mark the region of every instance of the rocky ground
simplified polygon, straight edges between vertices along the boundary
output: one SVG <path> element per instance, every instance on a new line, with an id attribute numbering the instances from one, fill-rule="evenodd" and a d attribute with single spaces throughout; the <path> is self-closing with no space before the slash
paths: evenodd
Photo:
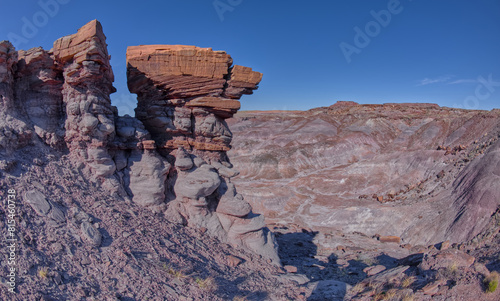
<path id="1" fill-rule="evenodd" d="M 360 233 L 342 234 L 334 235 L 328 238 L 344 244 L 332 252 L 324 252 L 316 239 L 321 234 L 303 229 L 296 233 L 297 228 L 280 226 L 275 229 L 280 247 L 280 255 L 287 271 L 296 271 L 297 275 L 304 276 L 315 282 L 307 283 L 305 277 L 303 286 L 308 288 L 311 293 L 307 300 L 498 300 L 500 293 L 496 291 L 492 293 L 487 292 L 486 278 L 500 269 L 500 235 L 496 224 L 494 235 L 482 241 L 478 239 L 467 244 L 454 245 L 447 242 L 435 245 L 411 247 L 394 242 L 382 242 L 385 238 L 368 237 Z"/>
<path id="2" fill-rule="evenodd" d="M 27 148 L 13 160 L 2 160 L 1 188 L 3 201 L 8 198 L 9 190 L 15 190 L 17 222 L 16 235 L 18 239 L 16 254 L 16 295 L 8 293 L 9 281 L 6 261 L 10 250 L 3 248 L 0 299 L 7 300 L 356 300 L 469 300 L 498 300 L 498 293 L 485 293 L 484 279 L 492 272 L 500 270 L 498 223 L 491 223 L 485 233 L 464 244 L 449 243 L 424 246 L 411 246 L 389 237 L 372 237 L 359 233 L 335 233 L 327 235 L 293 224 L 269 225 L 279 244 L 279 254 L 284 267 L 280 268 L 244 249 L 225 244 L 207 234 L 204 229 L 187 228 L 170 222 L 164 215 L 111 196 L 99 184 L 86 179 L 64 154 L 60 157 L 45 148 Z M 7 237 L 8 208 L 1 207 L 1 235 Z M 327 240 L 333 249 L 325 248 Z M 98 230 L 89 232 L 88 227 Z"/>
<path id="3" fill-rule="evenodd" d="M 301 292 L 296 283 L 286 277 L 286 273 L 280 268 L 250 252 L 221 242 L 207 234 L 204 229 L 187 228 L 168 221 L 163 214 L 159 214 L 135 204 L 114 198 L 96 183 L 85 178 L 66 156 L 59 157 L 36 148 L 27 148 L 13 160 L 1 160 L 8 168 L 2 168 L 0 182 L 3 202 L 7 199 L 10 190 L 15 190 L 16 212 L 16 222 L 15 235 L 17 239 L 15 254 L 16 280 L 15 293 L 10 293 L 7 259 L 10 253 L 6 245 L 2 243 L 0 299 L 5 300 L 245 300 L 296 300 Z M 0 229 L 2 237 L 7 237 L 8 208 L 2 206 L 0 213 Z M 43 209 L 48 206 L 48 213 Z"/>

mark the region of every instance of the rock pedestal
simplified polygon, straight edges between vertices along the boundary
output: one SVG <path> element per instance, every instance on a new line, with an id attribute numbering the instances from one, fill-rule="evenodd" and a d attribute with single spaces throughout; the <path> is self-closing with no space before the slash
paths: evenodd
<path id="1" fill-rule="evenodd" d="M 131 92 L 138 94 L 138 106 L 136 110 L 136 116 L 150 133 L 159 153 L 165 158 L 173 157 L 173 167 L 167 177 L 167 184 L 171 185 L 171 200 L 167 195 L 167 207 L 166 214 L 173 220 L 195 227 L 206 228 L 210 234 L 235 245 L 244 246 L 270 259 L 275 263 L 279 263 L 274 237 L 265 227 L 263 216 L 253 214 L 250 206 L 236 190 L 230 179 L 239 173 L 233 170 L 225 152 L 230 149 L 232 134 L 225 121 L 240 108 L 239 100 L 243 94 L 251 94 L 262 78 L 262 74 L 241 66 L 232 66 L 232 59 L 226 52 L 192 46 L 170 45 L 129 46 L 127 53 L 127 65 L 128 85 Z"/>

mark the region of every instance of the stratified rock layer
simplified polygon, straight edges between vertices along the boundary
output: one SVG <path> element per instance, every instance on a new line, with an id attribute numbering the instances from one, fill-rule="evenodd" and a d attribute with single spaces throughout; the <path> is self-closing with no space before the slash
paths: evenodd
<path id="1" fill-rule="evenodd" d="M 242 176 L 232 179 L 255 211 L 266 216 L 266 222 L 294 224 L 327 234 L 333 232 L 400 237 L 402 244 L 434 244 L 448 240 L 452 243 L 462 243 L 485 231 L 500 206 L 500 176 L 498 172 L 500 161 L 500 110 L 476 111 L 440 107 L 433 104 L 400 104 L 362 105 L 352 102 L 339 102 L 331 106 L 304 111 L 262 112 L 241 112 L 228 122 L 236 136 L 229 155 Z M 335 247 L 336 242 L 325 238 L 319 243 L 326 247 Z"/>
<path id="2" fill-rule="evenodd" d="M 1 112 L 9 112 L 10 116 L 15 116 L 31 125 L 37 135 L 47 144 L 58 149 L 67 149 L 80 161 L 90 168 L 90 172 L 96 177 L 110 177 L 115 171 L 115 165 L 108 151 L 115 135 L 115 128 L 114 124 L 116 109 L 112 107 L 109 95 L 115 90 L 112 85 L 113 76 L 102 28 L 99 22 L 94 20 L 83 27 L 75 34 L 61 38 L 55 42 L 52 50 L 48 51 L 38 48 L 16 52 L 8 43 L 2 42 L 0 49 L 0 64 L 5 65 L 0 70 L 2 81 L 0 88 L 5 91 L 0 94 L 5 95 L 5 109 Z M 13 136 L 30 136 L 31 128 Z M 5 143 L 5 148 L 15 147 L 16 144 Z M 12 98 L 15 93 L 16 97 L 15 105 Z"/>
<path id="3" fill-rule="evenodd" d="M 114 116 L 109 95 L 116 90 L 111 86 L 114 79 L 107 52 L 107 47 L 101 25 L 95 20 L 82 27 L 76 34 L 61 38 L 54 43 L 53 54 L 55 59 L 62 67 L 64 81 L 62 94 L 67 116 L 65 123 L 66 134 L 65 139 L 71 152 L 77 153 L 88 162 L 97 176 L 110 176 L 115 172 L 116 167 L 108 151 L 109 144 L 114 138 L 115 133 Z"/>
<path id="4" fill-rule="evenodd" d="M 226 151 L 230 149 L 230 143 L 232 135 L 224 120 L 234 114 L 240 107 L 239 98 L 244 94 L 251 94 L 262 78 L 262 74 L 254 71 L 247 67 L 237 66 L 232 67 L 232 58 L 223 51 L 214 51 L 209 48 L 200 48 L 193 46 L 169 45 L 130 46 L 127 51 L 127 65 L 128 85 L 131 92 L 138 94 L 138 106 L 136 110 L 136 117 L 143 122 L 147 129 L 154 135 L 157 145 L 162 148 L 175 149 L 181 146 L 188 149 L 192 148 L 205 151 Z"/>

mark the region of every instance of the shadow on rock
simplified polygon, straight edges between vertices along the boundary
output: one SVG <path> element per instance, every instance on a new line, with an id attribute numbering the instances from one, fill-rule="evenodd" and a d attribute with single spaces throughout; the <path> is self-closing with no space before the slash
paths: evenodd
<path id="1" fill-rule="evenodd" d="M 304 284 L 307 288 L 310 294 L 307 300 L 343 300 L 348 290 L 348 285 L 344 282 L 336 280 L 341 272 L 338 267 L 337 261 L 337 257 L 334 253 L 327 257 L 318 255 L 318 248 L 313 241 L 318 232 L 314 232 L 303 229 L 301 232 L 283 233 L 276 233 L 277 240 L 279 244 L 279 255 L 285 268 L 288 272 L 301 274 L 306 276 L 310 281 Z"/>
<path id="2" fill-rule="evenodd" d="M 220 278 L 217 284 L 218 286 L 217 295 L 222 296 L 227 295 L 225 296 L 231 297 L 227 300 L 237 300 L 238 298 L 242 298 L 242 300 L 255 301 L 266 300 L 269 296 L 268 292 L 245 290 L 240 290 L 239 287 L 243 285 L 246 281 L 248 283 L 249 277 L 239 277 L 232 281 L 229 281 L 225 279 Z M 228 295 L 227 292 L 230 291 L 229 288 L 234 288 L 234 291 L 238 291 L 238 294 Z"/>

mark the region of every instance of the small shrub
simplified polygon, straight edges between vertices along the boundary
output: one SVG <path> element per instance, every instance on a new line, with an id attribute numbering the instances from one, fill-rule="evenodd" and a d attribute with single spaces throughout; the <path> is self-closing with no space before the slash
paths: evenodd
<path id="1" fill-rule="evenodd" d="M 447 271 L 452 275 L 455 275 L 458 271 L 458 266 L 456 262 L 453 262 L 452 264 L 447 267 Z"/>
<path id="2" fill-rule="evenodd" d="M 211 292 L 216 291 L 218 287 L 216 282 L 214 278 L 212 277 L 205 278 L 207 279 L 196 278 L 195 281 L 198 285 L 200 289 Z"/>
<path id="3" fill-rule="evenodd" d="M 416 280 L 417 279 L 413 276 L 405 276 L 401 282 L 401 287 L 404 288 L 409 288 Z"/>
<path id="4" fill-rule="evenodd" d="M 374 258 L 370 258 L 369 256 L 362 254 L 358 254 L 357 259 L 357 261 L 364 264 L 368 266 L 372 266 L 378 264 L 378 260 Z"/>
<path id="5" fill-rule="evenodd" d="M 356 295 L 362 292 L 365 288 L 365 284 L 361 283 L 357 283 L 356 285 L 351 288 L 351 292 Z"/>
<path id="6" fill-rule="evenodd" d="M 47 267 L 43 267 L 38 270 L 38 276 L 43 279 L 46 279 L 48 276 L 48 269 Z"/>
<path id="7" fill-rule="evenodd" d="M 498 282 L 497 280 L 493 280 L 489 282 L 488 281 L 486 292 L 491 293 L 495 291 L 496 291 L 496 290 L 498 286 Z"/>
<path id="8" fill-rule="evenodd" d="M 495 292 L 498 286 L 499 276 L 500 276 L 498 272 L 494 271 L 495 272 L 491 272 L 489 276 L 484 279 L 484 283 L 486 287 L 486 291 L 487 293 L 491 293 Z"/>
<path id="9" fill-rule="evenodd" d="M 374 291 L 379 291 L 383 288 L 383 284 L 381 282 L 371 281 L 370 282 L 368 285 L 368 287 Z"/>
<path id="10" fill-rule="evenodd" d="M 448 280 L 452 280 L 456 281 L 458 276 L 459 276 L 459 270 L 458 265 L 456 262 L 452 262 L 452 263 L 445 267 L 441 268 L 438 269 L 438 278 L 441 279 Z"/>
<path id="11" fill-rule="evenodd" d="M 173 278 L 179 279 L 183 279 L 187 277 L 182 271 L 177 271 L 173 270 L 169 273 L 175 277 Z"/>
<path id="12" fill-rule="evenodd" d="M 373 301 L 375 301 L 384 300 L 385 296 L 385 293 L 383 292 L 377 292 L 379 293 L 375 293 L 372 298 Z"/>
<path id="13" fill-rule="evenodd" d="M 388 290 L 388 291 L 384 293 L 383 300 L 393 300 L 396 296 L 398 291 L 395 289 L 392 289 Z"/>
<path id="14" fill-rule="evenodd" d="M 401 298 L 402 301 L 414 301 L 414 295 L 411 293 L 405 293 Z"/>
<path id="15" fill-rule="evenodd" d="M 166 270 L 168 274 L 173 276 L 174 278 L 179 279 L 183 279 L 187 277 L 182 271 L 178 270 L 176 270 L 172 267 L 171 266 L 164 263 L 162 267 Z"/>

